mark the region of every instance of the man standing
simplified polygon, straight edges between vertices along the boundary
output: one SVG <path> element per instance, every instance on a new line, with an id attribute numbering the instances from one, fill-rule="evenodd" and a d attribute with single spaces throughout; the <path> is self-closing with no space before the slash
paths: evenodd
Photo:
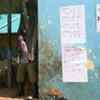
<path id="1" fill-rule="evenodd" d="M 24 80 L 25 76 L 25 71 L 29 62 L 28 55 L 28 49 L 25 41 L 24 40 L 23 36 L 21 35 L 19 35 L 18 40 L 19 44 L 18 51 L 18 60 L 17 58 L 19 65 L 18 63 L 17 74 L 17 80 L 18 86 L 17 90 L 13 95 L 13 97 L 19 96 L 23 96 L 25 94 L 24 91 L 24 82 L 25 78 Z"/>
<path id="2" fill-rule="evenodd" d="M 30 57 L 30 61 L 29 63 L 29 59 L 28 55 L 29 57 L 28 50 L 26 43 L 23 38 L 24 37 L 20 35 L 18 38 L 19 44 L 19 52 L 18 50 L 19 54 L 19 65 L 17 69 L 17 79 L 18 87 L 17 91 L 13 94 L 13 97 L 20 96 L 21 96 L 25 95 L 24 90 L 25 75 L 26 71 L 28 72 L 29 80 L 31 84 L 32 91 L 31 96 L 35 98 L 38 98 L 38 87 L 37 89 L 38 85 L 37 87 L 38 78 L 38 74 L 37 70 L 38 62 L 37 63 L 38 59 L 37 57 L 38 57 L 37 53 L 35 53 L 35 59 L 34 57 Z M 33 50 L 34 50 L 33 48 L 31 52 L 34 54 Z"/>

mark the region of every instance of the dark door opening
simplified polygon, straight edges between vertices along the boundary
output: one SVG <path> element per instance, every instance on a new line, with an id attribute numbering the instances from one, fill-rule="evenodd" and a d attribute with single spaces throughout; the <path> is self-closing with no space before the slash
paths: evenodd
<path id="1" fill-rule="evenodd" d="M 11 26 L 7 26 L 8 30 L 8 32 L 4 34 L 8 34 L 7 35 L 7 42 L 5 46 L 6 50 L 10 51 L 10 55 L 8 51 L 8 59 L 7 59 L 9 63 L 8 62 L 8 66 L 11 66 L 9 67 L 8 68 L 8 86 L 11 87 L 12 85 L 12 80 L 13 82 L 12 77 L 13 76 L 12 69 L 10 67 L 12 66 L 12 57 L 16 57 L 17 55 L 17 42 L 18 44 L 17 39 L 18 35 L 23 35 L 25 38 L 27 45 L 30 56 L 30 63 L 33 63 L 35 60 L 35 67 L 36 67 L 35 69 L 36 73 L 39 73 L 38 72 L 38 15 L 37 2 L 39 1 L 35 0 L 0 0 L 0 7 L 3 9 L 0 9 L 0 14 L 8 14 L 8 25 L 9 25 Z M 14 36 L 16 37 L 13 37 L 12 26 L 12 17 L 11 15 L 13 14 L 18 14 L 22 15 L 20 17 L 20 24 L 18 30 Z M 37 87 L 38 90 L 38 74 L 37 74 L 36 75 L 37 81 L 35 83 Z M 16 51 L 13 53 L 12 53 L 15 49 Z M 8 9 L 9 7 L 9 11 L 8 13 Z M 12 33 L 10 34 L 7 33 Z M 13 41 L 14 40 L 16 41 Z M 8 48 L 9 47 L 11 48 Z M 6 60 L 6 57 L 5 58 Z"/>

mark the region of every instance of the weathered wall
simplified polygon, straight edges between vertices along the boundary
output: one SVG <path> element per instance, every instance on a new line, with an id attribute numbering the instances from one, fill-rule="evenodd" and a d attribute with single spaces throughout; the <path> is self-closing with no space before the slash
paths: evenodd
<path id="1" fill-rule="evenodd" d="M 60 91 L 63 95 L 61 96 L 63 96 L 69 100 L 99 100 L 100 98 L 100 55 L 100 33 L 97 33 L 96 30 L 96 4 L 100 4 L 100 0 L 57 0 L 38 0 L 39 14 L 39 84 L 40 100 L 47 100 L 48 96 L 46 96 L 47 91 L 56 89 Z M 61 49 L 60 30 L 60 13 L 59 9 L 61 6 L 74 5 L 80 5 L 78 4 L 83 4 L 85 5 L 86 13 L 86 28 L 87 42 L 86 42 L 88 54 L 88 63 L 87 67 L 88 71 L 88 76 L 89 82 L 87 83 L 63 83 L 62 80 L 62 74 L 61 55 Z"/>

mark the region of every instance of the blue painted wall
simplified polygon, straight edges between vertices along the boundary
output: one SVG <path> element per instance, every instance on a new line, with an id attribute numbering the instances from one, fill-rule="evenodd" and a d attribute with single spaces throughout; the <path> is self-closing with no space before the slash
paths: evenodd
<path id="1" fill-rule="evenodd" d="M 44 91 L 50 91 L 51 88 L 55 88 L 65 95 L 63 96 L 69 100 L 100 100 L 100 57 L 100 33 L 98 32 L 96 32 L 96 4 L 100 4 L 100 0 L 57 0 L 38 0 L 39 20 L 39 65 L 39 84 L 40 90 L 39 88 L 40 95 L 40 99 L 47 100 L 45 99 L 46 92 Z M 78 4 L 83 4 L 85 5 L 86 29 L 87 42 L 86 43 L 88 55 L 88 66 L 87 64 L 89 81 L 88 83 L 63 83 L 62 80 L 62 76 L 61 53 L 61 48 L 60 29 L 60 7 L 64 6 L 75 5 L 80 5 Z"/>

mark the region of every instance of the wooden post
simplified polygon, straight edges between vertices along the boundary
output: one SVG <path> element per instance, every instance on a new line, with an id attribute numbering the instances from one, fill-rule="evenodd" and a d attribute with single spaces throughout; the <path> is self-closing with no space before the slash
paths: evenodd
<path id="1" fill-rule="evenodd" d="M 12 44 L 12 39 L 11 32 L 12 34 L 11 29 L 11 20 L 12 6 L 12 0 L 8 0 L 8 50 L 7 48 L 8 52 L 8 87 L 10 88 L 12 84 L 12 69 L 11 65 L 12 61 L 12 55 L 11 52 L 12 54 L 12 49 L 11 42 Z"/>

